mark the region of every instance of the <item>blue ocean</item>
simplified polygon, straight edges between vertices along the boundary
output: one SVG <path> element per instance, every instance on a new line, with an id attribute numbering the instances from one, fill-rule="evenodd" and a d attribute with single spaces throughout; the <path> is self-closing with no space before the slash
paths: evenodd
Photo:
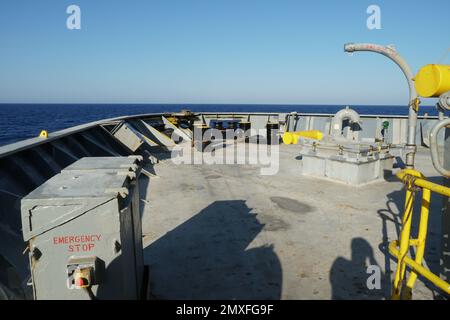
<path id="1" fill-rule="evenodd" d="M 233 104 L 227 105 L 221 104 L 98 104 L 0 104 L 0 146 L 36 136 L 44 129 L 50 132 L 97 120 L 126 115 L 179 111 L 183 109 L 199 112 L 289 112 L 295 111 L 305 113 L 323 113 L 332 114 L 341 109 L 343 105 L 245 105 Z M 408 110 L 406 106 L 370 106 L 350 106 L 361 114 L 408 115 Z M 419 114 L 437 115 L 436 107 L 421 106 Z"/>

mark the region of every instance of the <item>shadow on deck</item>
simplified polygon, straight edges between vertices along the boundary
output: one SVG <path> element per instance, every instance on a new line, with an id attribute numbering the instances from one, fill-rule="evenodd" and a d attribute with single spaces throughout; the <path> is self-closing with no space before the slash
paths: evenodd
<path id="1" fill-rule="evenodd" d="M 391 295 L 392 282 L 394 278 L 396 270 L 391 268 L 391 261 L 397 261 L 389 252 L 389 242 L 399 239 L 401 228 L 401 221 L 404 207 L 405 191 L 403 188 L 387 194 L 386 207 L 378 210 L 378 214 L 382 221 L 381 225 L 382 241 L 377 248 L 384 254 L 384 268 L 379 269 L 386 271 L 380 273 L 381 279 L 381 288 L 369 290 L 366 284 L 367 280 L 373 273 L 368 273 L 367 266 L 372 265 L 379 266 L 374 257 L 374 250 L 367 240 L 361 238 L 354 238 L 351 243 L 352 255 L 350 260 L 340 257 L 335 260 L 330 271 L 330 280 L 332 287 L 332 299 L 389 299 Z M 435 274 L 439 275 L 441 270 L 439 257 L 441 242 L 441 223 L 442 197 L 437 194 L 432 194 L 428 227 L 428 232 L 424 260 L 428 268 Z M 420 220 L 421 192 L 416 197 L 414 209 L 411 233 L 411 237 L 417 237 L 418 228 Z M 425 279 L 419 276 L 418 281 L 423 281 L 426 287 L 432 291 L 434 298 L 439 299 L 443 296 L 439 289 Z M 442 185 L 442 177 L 427 177 L 427 180 Z M 389 237 L 388 230 L 392 225 L 395 229 L 395 239 Z M 399 180 L 394 176 L 386 180 L 392 183 Z M 415 252 L 411 249 L 409 255 L 414 257 Z"/>
<path id="2" fill-rule="evenodd" d="M 216 201 L 188 220 L 149 245 L 145 250 L 146 263 L 150 265 L 150 284 L 153 295 L 158 299 L 281 299 L 282 272 L 280 262 L 271 245 L 266 246 L 247 248 L 264 227 L 256 218 L 256 214 L 252 213 L 243 200 L 232 201 Z"/>

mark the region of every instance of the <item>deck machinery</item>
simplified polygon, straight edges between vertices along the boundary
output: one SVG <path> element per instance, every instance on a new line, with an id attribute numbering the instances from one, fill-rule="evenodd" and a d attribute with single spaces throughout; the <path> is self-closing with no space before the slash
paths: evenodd
<path id="1" fill-rule="evenodd" d="M 394 156 L 390 153 L 392 146 L 384 141 L 384 134 L 387 129 L 389 122 L 386 122 L 379 134 L 381 139 L 374 138 L 361 141 L 358 136 L 358 132 L 362 130 L 363 126 L 358 113 L 352 109 L 348 107 L 336 113 L 331 122 L 329 129 L 330 134 L 326 136 L 325 141 L 320 141 L 308 139 L 302 140 L 300 153 L 303 159 L 302 173 L 306 175 L 311 175 L 330 179 L 352 185 L 362 185 L 380 179 L 382 179 L 391 174 Z M 344 135 L 345 128 L 347 129 Z"/>

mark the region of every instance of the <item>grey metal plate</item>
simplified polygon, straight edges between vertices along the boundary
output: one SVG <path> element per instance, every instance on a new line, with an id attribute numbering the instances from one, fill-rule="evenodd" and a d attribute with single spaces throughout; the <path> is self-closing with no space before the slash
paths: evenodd
<path id="1" fill-rule="evenodd" d="M 50 199 L 73 198 L 105 198 L 117 195 L 117 193 L 111 190 L 117 190 L 127 185 L 126 176 L 115 173 L 95 172 L 86 172 L 80 171 L 76 172 L 66 171 L 55 176 L 23 198 L 23 200 L 38 199 Z"/>
<path id="2" fill-rule="evenodd" d="M 82 170 L 86 170 L 109 169 L 129 169 L 131 170 L 137 166 L 134 165 L 138 163 L 143 160 L 141 156 L 130 156 L 126 157 L 85 157 L 70 165 L 61 171 Z"/>

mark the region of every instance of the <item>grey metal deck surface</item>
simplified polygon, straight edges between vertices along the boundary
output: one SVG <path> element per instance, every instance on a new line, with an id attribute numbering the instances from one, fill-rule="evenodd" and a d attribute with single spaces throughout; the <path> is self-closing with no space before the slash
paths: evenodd
<path id="1" fill-rule="evenodd" d="M 354 187 L 300 175 L 301 161 L 298 157 L 300 146 L 280 145 L 280 169 L 277 175 L 261 176 L 257 165 L 175 165 L 169 158 L 154 166 L 157 178 L 141 177 L 144 245 L 145 262 L 150 265 L 152 295 L 157 299 L 389 299 L 390 285 L 397 265 L 387 251 L 387 242 L 398 238 L 400 215 L 405 195 L 401 184 L 396 177 L 362 187 Z M 441 199 L 433 194 L 428 241 L 425 258 L 429 268 L 438 274 Z M 417 156 L 417 168 L 433 181 L 440 183 L 441 179 L 432 167 L 428 149 L 421 149 Z M 369 290 L 366 285 L 368 265 L 378 265 L 382 270 L 381 289 Z M 436 293 L 431 286 L 423 284 L 419 278 L 413 297 L 417 299 L 432 299 Z"/>

